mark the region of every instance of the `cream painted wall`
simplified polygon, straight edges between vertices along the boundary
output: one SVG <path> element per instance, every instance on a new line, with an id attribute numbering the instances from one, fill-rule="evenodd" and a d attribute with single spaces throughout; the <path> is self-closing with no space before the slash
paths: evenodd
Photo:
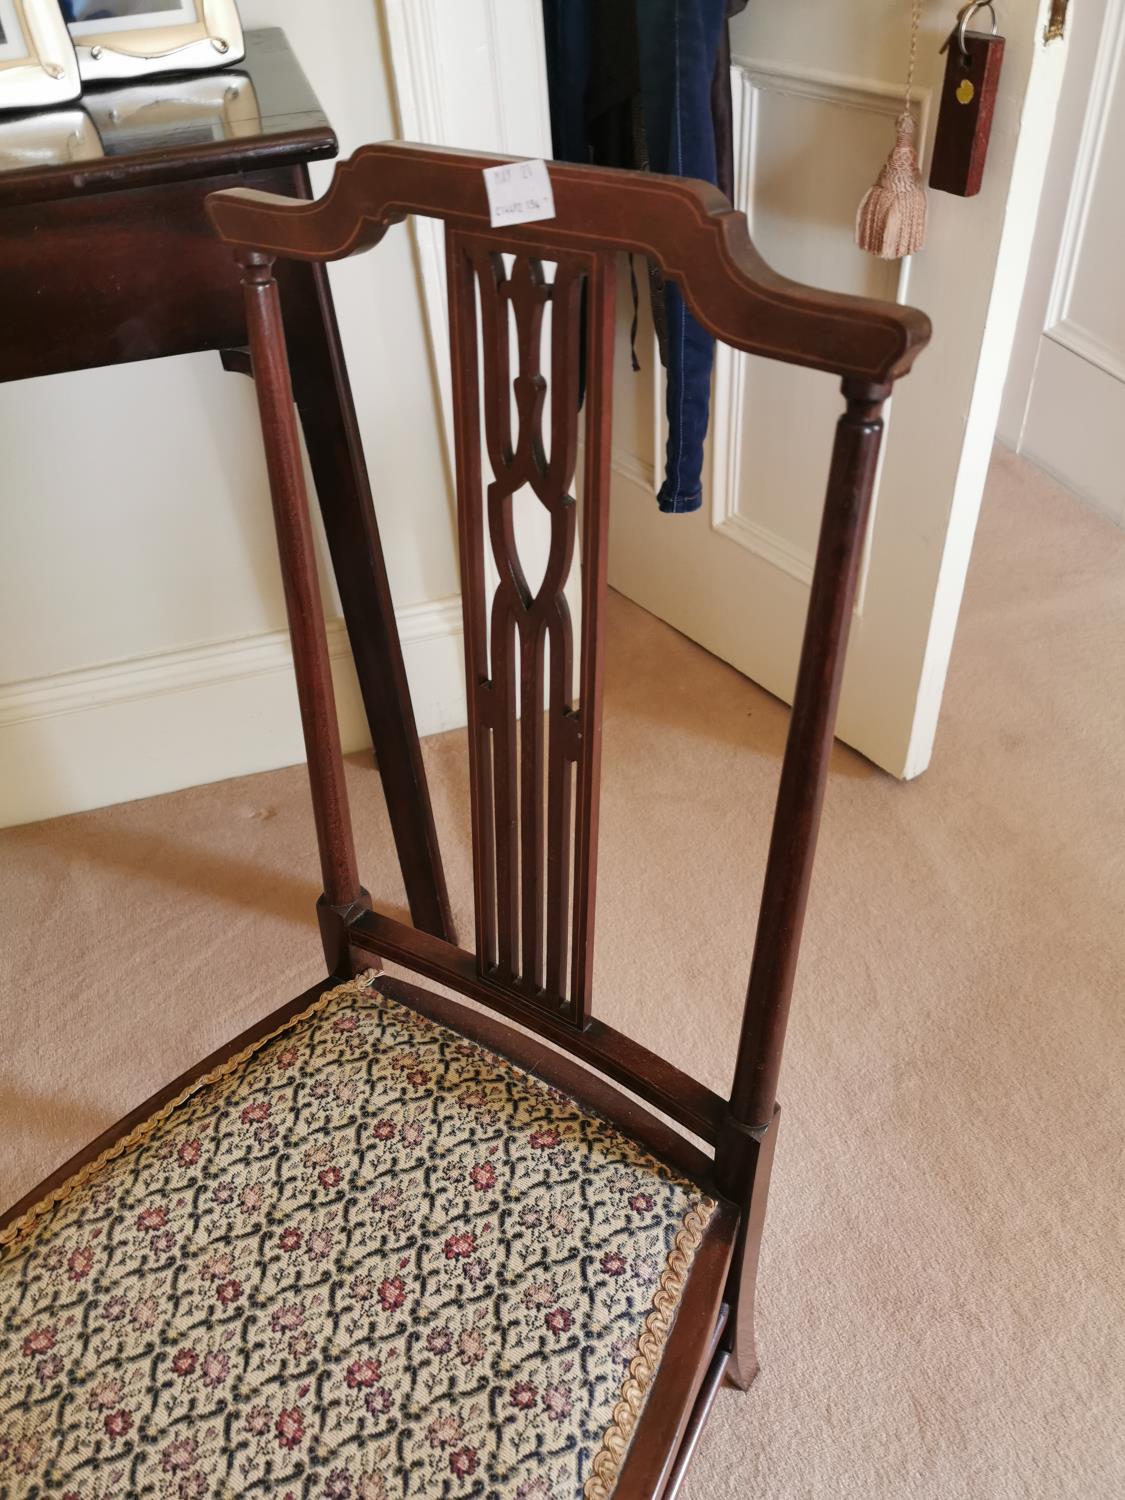
<path id="1" fill-rule="evenodd" d="M 4 474 L 4 543 L 0 553 L 0 825 L 20 822 L 303 759 L 252 389 L 248 381 L 222 373 L 216 356 L 197 356 L 49 378 L 0 388 L 0 444 Z M 397 608 L 423 733 L 462 721 L 456 562 L 445 459 L 417 271 L 408 231 L 399 226 L 376 251 L 331 271 Z M 342 153 L 396 133 L 393 94 L 376 0 L 333 0 L 330 29 L 323 8 L 300 0 L 240 0 L 245 25 L 282 25 L 340 138 Z M 346 743 L 355 748 L 367 739 L 342 631 L 332 631 Z M 314 168 L 314 188 L 323 191 L 332 168 Z"/>

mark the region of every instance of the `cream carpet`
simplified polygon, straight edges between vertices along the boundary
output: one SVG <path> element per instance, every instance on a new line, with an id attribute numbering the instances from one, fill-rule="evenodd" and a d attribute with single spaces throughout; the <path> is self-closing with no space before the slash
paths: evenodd
<path id="1" fill-rule="evenodd" d="M 1121 1004 L 1125 943 L 1125 537 L 1017 460 L 999 453 L 992 470 L 934 763 L 918 783 L 899 785 L 844 748 L 836 750 L 783 1080 L 784 1113 L 760 1284 L 761 1377 L 749 1395 L 722 1393 L 685 1490 L 691 1500 L 1103 1498 L 1125 1495 L 1125 1016 Z M 0 1025 L 0 1200 L 9 1201 L 175 1073 L 319 977 L 314 838 L 298 767 L 0 834 Z M 599 1011 L 719 1088 L 727 1084 L 786 711 L 770 697 L 630 604 L 614 600 L 608 668 L 598 978 Z M 462 734 L 429 740 L 425 751 L 462 932 L 471 932 Z M 348 770 L 365 882 L 401 909 L 402 896 L 374 774 L 357 759 Z"/>

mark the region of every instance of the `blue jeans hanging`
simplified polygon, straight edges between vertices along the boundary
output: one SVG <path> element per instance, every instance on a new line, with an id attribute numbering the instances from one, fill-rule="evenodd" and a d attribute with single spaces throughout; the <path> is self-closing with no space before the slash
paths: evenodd
<path id="1" fill-rule="evenodd" d="M 637 15 L 645 141 L 651 170 L 716 181 L 716 148 L 711 93 L 717 51 L 727 12 L 726 0 L 638 0 Z M 702 464 L 708 423 L 714 340 L 693 318 L 675 285 L 668 283 L 664 292 L 667 329 L 667 401 L 668 433 L 666 474 L 657 499 L 661 510 L 672 514 L 693 511 L 702 505 Z"/>
<path id="2" fill-rule="evenodd" d="M 717 182 L 716 130 L 729 134 L 729 89 L 724 75 L 719 81 L 728 94 L 723 120 L 713 112 L 712 89 L 717 67 L 726 73 L 725 26 L 727 15 L 742 8 L 743 0 L 543 0 L 554 149 L 560 159 L 632 166 Z M 688 311 L 677 288 L 671 283 L 653 287 L 664 313 L 668 431 L 666 473 L 658 495 L 659 508 L 666 513 L 690 512 L 702 505 L 702 465 L 708 422 L 714 342 Z"/>

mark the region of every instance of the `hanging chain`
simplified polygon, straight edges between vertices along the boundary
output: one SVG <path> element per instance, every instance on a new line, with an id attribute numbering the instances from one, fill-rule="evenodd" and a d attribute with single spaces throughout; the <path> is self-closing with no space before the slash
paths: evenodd
<path id="1" fill-rule="evenodd" d="M 905 103 L 908 109 L 911 102 L 915 74 L 918 46 L 922 0 L 912 0 L 911 33 L 907 83 L 905 97 Z"/>

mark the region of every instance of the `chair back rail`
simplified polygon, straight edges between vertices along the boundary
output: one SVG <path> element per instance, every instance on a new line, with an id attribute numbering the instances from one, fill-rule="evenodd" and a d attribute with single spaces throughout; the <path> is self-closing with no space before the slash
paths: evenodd
<path id="1" fill-rule="evenodd" d="M 774 272 L 753 247 L 745 217 L 716 189 L 700 181 L 551 162 L 550 174 L 557 215 L 551 222 L 505 228 L 505 243 L 512 252 L 548 237 L 557 250 L 636 251 L 652 259 L 678 284 L 697 318 L 719 339 L 745 352 L 883 384 L 907 373 L 930 334 L 929 318 L 913 308 L 806 287 Z M 481 170 L 519 158 L 389 142 L 363 147 L 337 168 L 327 194 L 313 202 L 299 202 L 251 189 L 229 189 L 210 196 L 208 212 L 229 244 L 311 262 L 339 259 L 376 245 L 391 225 L 414 213 L 472 232 L 490 228 Z"/>
<path id="2" fill-rule="evenodd" d="M 394 962 L 484 1004 L 551 1041 L 618 1082 L 710 1145 L 717 1144 L 725 1116 L 726 1100 L 665 1059 L 594 1017 L 583 1028 L 575 1028 L 565 1016 L 554 1017 L 512 987 L 482 973 L 476 956 L 455 945 L 378 913 L 366 911 L 358 913 L 348 926 L 348 936 L 358 969 L 373 956 Z"/>
<path id="3" fill-rule="evenodd" d="M 415 212 L 445 220 L 468 706 L 476 936 L 475 954 L 358 907 L 358 890 L 335 902 L 355 962 L 372 953 L 400 962 L 503 1013 L 602 1071 L 715 1147 L 717 1181 L 732 1197 L 746 1197 L 775 1108 L 777 1080 L 827 772 L 847 637 L 882 432 L 882 405 L 929 336 L 928 319 L 911 309 L 803 287 L 773 273 L 752 247 L 744 217 L 705 183 L 552 163 L 556 216 L 549 221 L 491 231 L 481 170 L 508 158 L 390 143 L 364 148 L 338 169 L 326 197 L 311 204 L 237 188 L 211 195 L 208 211 L 257 288 L 275 255 L 322 262 L 372 247 L 392 224 Z M 591 1016 L 590 990 L 596 866 L 616 252 L 648 254 L 676 282 L 703 325 L 738 349 L 840 375 L 847 404 L 837 426 L 798 678 L 766 871 L 751 975 L 730 1096 L 726 1100 Z M 339 858 L 341 783 L 321 755 L 323 694 L 316 662 L 297 657 L 297 673 L 318 677 L 317 693 L 302 691 L 322 858 L 338 888 L 352 888 L 350 866 Z M 285 341 L 268 299 L 248 296 L 256 371 L 271 389 L 262 409 L 267 443 L 289 449 L 282 489 L 295 496 L 296 434 L 276 417 Z M 585 305 L 585 453 L 582 491 L 583 609 L 578 702 L 571 701 L 573 631 L 563 592 L 575 549 L 579 509 L 570 494 L 578 450 L 579 330 Z M 543 582 L 533 597 L 514 542 L 513 495 L 526 484 L 549 514 L 552 537 Z M 285 569 L 316 572 L 308 537 L 285 548 Z M 290 610 L 295 632 L 318 628 L 299 600 Z M 550 358 L 539 357 L 547 305 L 552 308 Z M 488 598 L 486 553 L 491 554 L 501 581 Z M 542 426 L 548 401 L 551 418 L 549 453 Z"/>

